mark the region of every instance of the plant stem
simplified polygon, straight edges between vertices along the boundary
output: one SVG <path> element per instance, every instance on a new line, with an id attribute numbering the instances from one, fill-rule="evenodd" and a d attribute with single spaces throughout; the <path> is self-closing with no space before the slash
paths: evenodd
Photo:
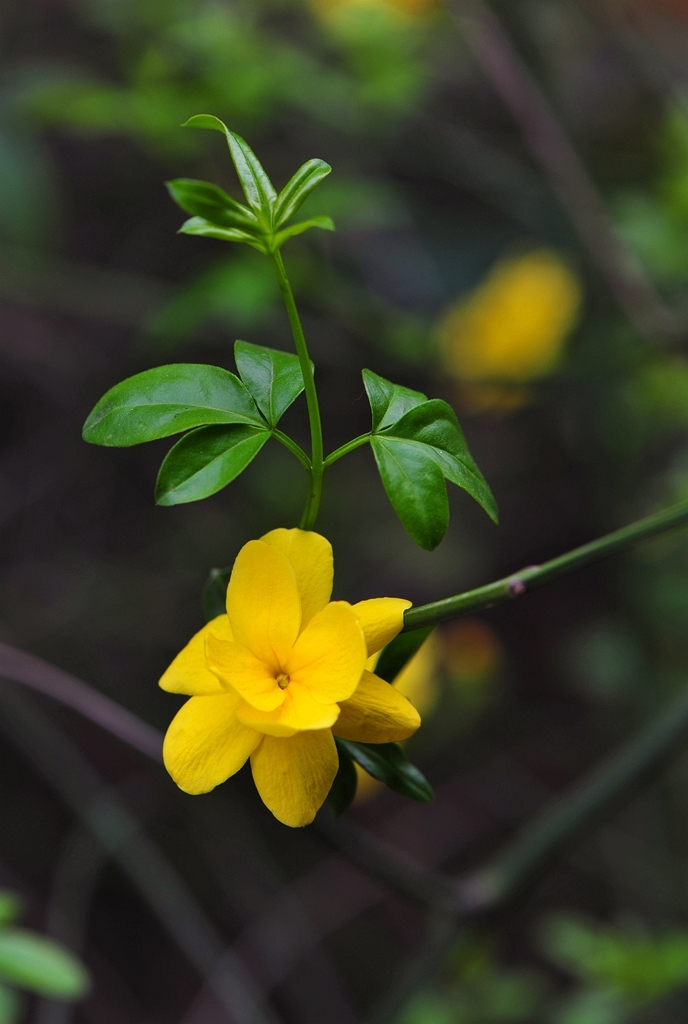
<path id="1" fill-rule="evenodd" d="M 406 613 L 404 619 L 404 632 L 435 624 L 517 598 L 530 589 L 541 586 L 563 575 L 629 547 L 640 541 L 660 534 L 688 523 L 688 502 L 683 502 L 656 514 L 647 517 L 538 566 L 529 566 L 516 573 L 481 587 L 432 603 L 411 608 Z"/>
<path id="2" fill-rule="evenodd" d="M 277 440 L 293 454 L 298 458 L 310 475 L 311 472 L 311 461 L 301 447 L 287 435 L 274 427 L 272 433 L 276 440 Z"/>
<path id="3" fill-rule="evenodd" d="M 332 464 L 345 455 L 366 443 L 370 440 L 370 433 L 368 432 L 353 439 L 331 453 L 324 461 L 324 469 L 329 468 Z"/>
<path id="4" fill-rule="evenodd" d="M 303 330 L 291 287 L 282 260 L 281 255 L 278 251 L 271 254 L 269 258 L 276 276 L 285 305 L 301 367 L 305 388 L 311 436 L 311 462 L 309 491 L 300 525 L 300 529 L 311 530 L 315 522 L 319 508 L 322 494 L 324 466 L 322 429 L 317 394 L 312 367 Z"/>

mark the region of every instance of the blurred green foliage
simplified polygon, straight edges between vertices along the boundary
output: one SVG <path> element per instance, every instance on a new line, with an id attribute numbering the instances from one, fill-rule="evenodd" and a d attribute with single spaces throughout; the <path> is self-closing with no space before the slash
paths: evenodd
<path id="1" fill-rule="evenodd" d="M 12 891 L 0 890 L 0 1024 L 16 1024 L 22 1009 L 22 1003 L 16 992 L 15 988 L 60 1001 L 72 1001 L 81 999 L 88 994 L 91 984 L 88 973 L 78 958 L 55 941 L 28 930 L 16 927 L 14 923 L 23 910 L 22 901 Z"/>

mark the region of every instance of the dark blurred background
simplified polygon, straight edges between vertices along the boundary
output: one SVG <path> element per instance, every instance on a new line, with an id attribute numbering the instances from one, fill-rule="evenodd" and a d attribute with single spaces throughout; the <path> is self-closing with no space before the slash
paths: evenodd
<path id="1" fill-rule="evenodd" d="M 289 349 L 288 326 L 269 267 L 257 253 L 175 233 L 183 218 L 166 193 L 163 180 L 183 176 L 212 180 L 238 196 L 234 172 L 220 136 L 179 128 L 193 113 L 214 113 L 247 138 L 279 188 L 306 158 L 321 157 L 334 166 L 303 212 L 332 214 L 339 230 L 291 241 L 284 253 L 317 369 L 328 451 L 369 427 L 361 367 L 452 403 L 501 508 L 498 529 L 463 493 L 453 490 L 450 532 L 432 555 L 414 547 L 390 508 L 366 447 L 329 471 L 319 528 L 335 546 L 335 596 L 352 601 L 385 594 L 432 601 L 544 559 L 688 495 L 688 364 L 681 320 L 688 297 L 688 4 L 683 0 L 515 0 L 493 3 L 507 42 L 535 78 L 603 201 L 597 230 L 618 232 L 620 257 L 638 260 L 650 306 L 676 314 L 668 331 L 623 302 L 559 189 L 501 99 L 460 19 L 428 0 L 3 0 L 0 20 L 0 638 L 70 671 L 163 730 L 180 702 L 155 686 L 163 669 L 202 622 L 201 589 L 211 567 L 229 565 L 246 540 L 298 520 L 305 487 L 288 453 L 272 442 L 231 487 L 204 503 L 156 509 L 152 489 L 165 442 L 124 451 L 83 444 L 80 425 L 102 392 L 127 375 L 169 361 L 207 362 L 230 367 L 234 338 Z M 414 805 L 364 778 L 350 817 L 425 865 L 453 870 L 476 864 L 519 824 L 642 722 L 685 678 L 688 665 L 688 543 L 680 533 L 569 577 L 514 604 L 439 630 L 402 682 L 424 712 L 425 726 L 407 747 L 438 791 L 434 805 Z M 424 915 L 334 855 L 313 827 L 295 832 L 278 824 L 260 802 L 246 769 L 208 797 L 185 797 L 163 772 L 77 716 L 46 701 L 41 708 L 134 811 L 284 1024 L 353 1024 L 366 1018 L 422 939 Z M 398 1024 L 675 1022 L 688 1013 L 688 760 L 679 758 L 668 772 L 563 862 L 506 924 L 455 951 L 441 978 L 404 1010 Z M 4 724 L 0 749 L 0 882 L 24 894 L 30 925 L 56 934 L 82 952 L 95 977 L 95 993 L 76 1009 L 25 1002 L 21 1019 L 47 1024 L 222 1024 L 232 1020 L 126 876 L 89 842 L 49 770 L 38 771 Z M 284 425 L 307 445 L 306 408 L 298 402 Z"/>

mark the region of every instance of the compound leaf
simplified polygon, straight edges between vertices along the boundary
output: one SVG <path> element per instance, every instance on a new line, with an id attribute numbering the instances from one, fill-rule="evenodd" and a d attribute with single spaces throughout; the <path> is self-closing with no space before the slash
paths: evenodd
<path id="1" fill-rule="evenodd" d="M 203 499 L 219 491 L 239 475 L 258 453 L 270 436 L 270 432 L 265 426 L 257 427 L 244 424 L 231 424 L 200 427 L 187 434 L 174 445 L 162 463 L 156 484 L 156 504 L 168 506 Z"/>
<path id="2" fill-rule="evenodd" d="M 449 522 L 449 507 L 444 477 L 441 469 L 422 445 L 382 435 L 373 434 L 370 441 L 382 482 L 392 505 L 407 531 L 419 546 L 427 550 L 434 550 L 443 538 Z"/>
<path id="3" fill-rule="evenodd" d="M 190 118 L 182 127 L 195 127 L 216 130 L 224 133 L 227 141 L 233 162 L 248 204 L 257 213 L 262 213 L 266 228 L 271 226 L 273 209 L 277 197 L 274 187 L 258 159 L 244 139 L 232 131 L 219 119 L 213 115 L 201 114 Z"/>
<path id="4" fill-rule="evenodd" d="M 427 401 L 427 397 L 423 394 L 393 383 L 379 376 L 370 370 L 364 369 L 362 375 L 364 384 L 371 408 L 373 432 L 382 430 L 396 422 L 409 410 Z"/>
<path id="5" fill-rule="evenodd" d="M 314 189 L 331 171 L 331 166 L 324 161 L 316 158 L 309 160 L 299 168 L 278 195 L 274 209 L 274 224 L 277 229 L 293 216 Z"/>
<path id="6" fill-rule="evenodd" d="M 222 228 L 237 228 L 250 231 L 257 228 L 257 221 L 251 210 L 234 200 L 223 190 L 213 184 L 193 179 L 176 179 L 165 183 L 170 195 L 181 208 L 188 213 L 202 218 Z"/>
<path id="7" fill-rule="evenodd" d="M 234 351 L 236 364 L 241 378 L 261 411 L 270 425 L 275 426 L 285 411 L 304 390 L 304 382 L 298 357 L 294 354 L 261 346 L 238 340 L 235 344 Z"/>
<path id="8" fill-rule="evenodd" d="M 260 426 L 264 423 L 252 398 L 242 382 L 232 373 L 222 368 L 204 364 L 172 364 L 140 372 L 114 386 L 99 401 L 89 416 L 83 428 L 83 437 L 88 442 L 108 446 L 129 446 L 172 435 L 200 425 L 213 424 L 245 423 Z"/>
<path id="9" fill-rule="evenodd" d="M 268 251 L 265 243 L 260 236 L 237 228 L 223 228 L 201 217 L 193 217 L 188 220 L 178 229 L 178 233 L 183 233 L 203 237 L 209 237 L 224 241 L 248 244 L 264 254 Z"/>
<path id="10" fill-rule="evenodd" d="M 281 230 L 274 236 L 273 245 L 274 249 L 278 249 L 290 238 L 299 235 L 312 228 L 319 228 L 325 230 L 332 231 L 336 230 L 333 220 L 328 216 L 319 216 L 297 223 Z"/>

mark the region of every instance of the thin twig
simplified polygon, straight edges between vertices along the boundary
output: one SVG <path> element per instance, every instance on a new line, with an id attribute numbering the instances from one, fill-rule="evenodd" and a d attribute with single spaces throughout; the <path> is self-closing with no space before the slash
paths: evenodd
<path id="1" fill-rule="evenodd" d="M 18 745 L 133 883 L 195 968 L 212 989 L 218 1000 L 236 1024 L 277 1024 L 277 1020 L 241 962 L 228 947 L 175 869 L 111 788 L 107 786 L 80 752 L 65 735 L 40 709 L 30 697 L 9 684 L 1 683 L 0 694 L 3 712 L 0 716 L 0 726 L 11 741 Z"/>
<path id="2" fill-rule="evenodd" d="M 643 335 L 663 339 L 680 331 L 676 317 L 657 295 L 639 260 L 615 229 L 595 184 L 540 86 L 515 49 L 500 22 L 485 0 L 454 0 L 446 4 L 449 14 L 493 87 L 514 118 L 571 222 L 591 261 L 604 276 L 612 293 L 630 321 Z"/>
<path id="3" fill-rule="evenodd" d="M 0 677 L 5 677 L 50 697 L 75 710 L 127 744 L 157 762 L 161 762 L 163 736 L 159 731 L 122 706 L 71 674 L 37 657 L 4 643 L 0 643 Z"/>
<path id="4" fill-rule="evenodd" d="M 528 591 L 592 563 L 599 561 L 642 541 L 688 524 L 688 502 L 683 502 L 606 535 L 538 566 L 531 566 L 487 585 L 435 602 L 410 608 L 404 618 L 404 632 L 428 626 L 518 598 Z"/>

